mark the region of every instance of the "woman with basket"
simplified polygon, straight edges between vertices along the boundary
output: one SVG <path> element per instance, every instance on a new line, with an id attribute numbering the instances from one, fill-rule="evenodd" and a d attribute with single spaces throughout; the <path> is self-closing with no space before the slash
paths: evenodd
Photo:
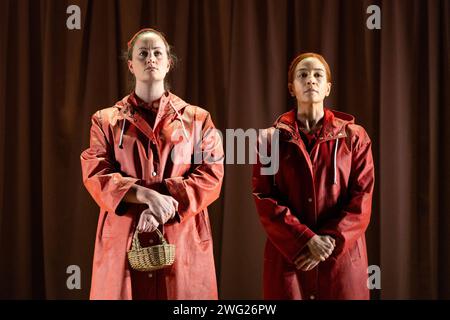
<path id="1" fill-rule="evenodd" d="M 305 53 L 296 57 L 291 63 L 288 74 L 288 85 L 291 95 L 296 98 L 296 107 L 280 116 L 272 127 L 266 130 L 267 143 L 279 145 L 279 170 L 270 175 L 261 174 L 264 152 L 260 152 L 260 161 L 253 168 L 253 194 L 259 216 L 268 237 L 265 248 L 264 261 L 264 298 L 269 299 L 369 299 L 367 266 L 368 267 L 365 232 L 370 220 L 374 177 L 374 168 L 371 149 L 371 141 L 363 127 L 356 125 L 353 116 L 323 107 L 324 98 L 331 93 L 331 73 L 328 64 L 321 55 L 314 53 Z"/>
<path id="2" fill-rule="evenodd" d="M 159 31 L 147 28 L 136 33 L 128 43 L 128 67 L 135 80 L 135 90 L 111 107 L 100 110 L 93 115 L 90 136 L 90 147 L 81 154 L 83 181 L 88 191 L 100 207 L 100 213 L 96 236 L 90 299 L 217 299 L 217 290 L 210 225 L 207 207 L 219 197 L 223 176 L 223 147 L 210 115 L 206 110 L 189 104 L 167 90 L 166 76 L 173 65 L 174 57 L 165 38 Z"/>

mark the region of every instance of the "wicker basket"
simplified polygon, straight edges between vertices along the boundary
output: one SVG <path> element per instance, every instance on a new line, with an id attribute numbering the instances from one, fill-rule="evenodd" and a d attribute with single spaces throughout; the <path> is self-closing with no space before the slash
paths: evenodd
<path id="1" fill-rule="evenodd" d="M 158 245 L 147 247 L 142 248 L 138 238 L 138 232 L 134 233 L 132 244 L 132 248 L 127 253 L 129 262 L 132 268 L 139 271 L 151 271 L 163 268 L 172 265 L 174 261 L 175 255 L 175 245 L 169 244 L 167 242 L 160 231 L 157 228 L 156 231 L 162 244 Z"/>

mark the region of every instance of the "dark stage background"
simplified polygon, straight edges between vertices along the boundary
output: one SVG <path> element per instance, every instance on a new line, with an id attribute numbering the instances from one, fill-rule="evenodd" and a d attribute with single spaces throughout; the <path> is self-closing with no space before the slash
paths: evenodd
<path id="1" fill-rule="evenodd" d="M 171 77 L 172 91 L 181 97 L 210 111 L 218 128 L 267 128 L 279 115 L 295 105 L 287 92 L 287 71 L 290 60 L 302 51 L 315 51 L 323 54 L 330 64 L 334 81 L 331 95 L 325 105 L 355 115 L 358 123 L 365 127 L 372 139 L 376 168 L 376 186 L 371 223 L 367 235 L 370 264 L 380 265 L 382 289 L 371 292 L 373 299 L 450 298 L 450 146 L 450 82 L 449 77 L 450 1 L 387 0 L 339 1 L 248 0 L 72 1 L 0 0 L 0 299 L 86 299 L 89 293 L 91 265 L 98 208 L 82 185 L 79 155 L 89 142 L 90 115 L 100 108 L 109 106 L 128 93 L 126 67 L 120 56 L 129 38 L 141 27 L 154 27 L 165 33 L 180 60 Z M 262 297 L 261 285 L 264 235 L 251 198 L 251 165 L 227 165 L 222 195 L 211 209 L 220 297 L 224 299 L 258 299 Z M 366 9 L 370 4 L 380 5 L 382 15 L 381 30 L 368 30 Z M 81 7 L 81 30 L 66 29 L 67 7 L 72 4 Z M 81 290 L 67 290 L 68 265 L 81 266 Z"/>

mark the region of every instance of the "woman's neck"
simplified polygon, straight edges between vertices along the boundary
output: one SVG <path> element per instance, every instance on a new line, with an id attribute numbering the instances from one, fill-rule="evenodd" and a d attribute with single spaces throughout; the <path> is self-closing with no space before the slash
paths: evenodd
<path id="1" fill-rule="evenodd" d="M 160 82 L 156 84 L 150 84 L 141 82 L 137 82 L 135 88 L 135 94 L 146 103 L 151 103 L 161 98 L 165 91 L 164 86 L 164 82 Z"/>
<path id="2" fill-rule="evenodd" d="M 319 103 L 302 104 L 298 103 L 297 112 L 297 118 L 303 126 L 307 131 L 311 131 L 315 129 L 321 119 L 323 118 L 324 114 L 323 102 Z"/>

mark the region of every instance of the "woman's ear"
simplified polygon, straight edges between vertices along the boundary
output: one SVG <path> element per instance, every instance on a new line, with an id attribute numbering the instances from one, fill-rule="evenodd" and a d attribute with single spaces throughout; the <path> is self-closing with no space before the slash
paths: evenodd
<path id="1" fill-rule="evenodd" d="M 332 85 L 329 81 L 327 84 L 327 89 L 326 96 L 329 96 L 331 91 L 331 87 Z"/>
<path id="2" fill-rule="evenodd" d="M 295 94 L 293 90 L 293 86 L 292 83 L 289 83 L 288 86 L 289 93 L 290 93 L 292 97 L 295 97 Z"/>
<path id="3" fill-rule="evenodd" d="M 134 72 L 132 62 L 131 60 L 127 60 L 127 63 L 129 71 L 133 74 L 134 74 Z"/>

